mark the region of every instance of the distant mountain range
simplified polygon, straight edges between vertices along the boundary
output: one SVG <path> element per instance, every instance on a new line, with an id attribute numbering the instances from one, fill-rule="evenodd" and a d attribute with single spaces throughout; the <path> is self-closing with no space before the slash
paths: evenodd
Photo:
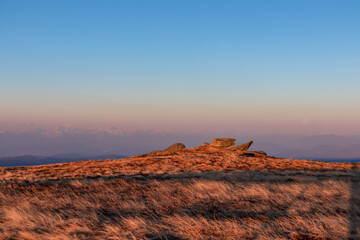
<path id="1" fill-rule="evenodd" d="M 58 163 L 73 162 L 87 160 L 95 160 L 116 159 L 120 159 L 125 158 L 128 156 L 114 154 L 114 155 L 91 156 L 83 156 L 76 154 L 64 154 L 64 155 L 42 156 L 36 156 L 28 155 L 12 157 L 6 157 L 0 158 L 0 167 L 21 166 L 31 166 L 36 165 L 53 164 Z"/>
<path id="2" fill-rule="evenodd" d="M 13 132 L 0 130 L 0 166 L 5 166 L 33 165 L 94 159 L 115 158 L 144 154 L 156 150 L 162 149 L 174 143 L 179 142 L 183 143 L 189 148 L 200 146 L 204 142 L 208 142 L 217 137 L 232 137 L 237 139 L 236 144 L 240 144 L 253 139 L 254 143 L 250 150 L 261 150 L 267 152 L 269 155 L 284 158 L 346 161 L 360 159 L 360 135 L 344 136 L 331 134 L 310 136 L 285 134 L 279 135 L 259 135 L 253 136 L 237 134 L 195 134 L 173 133 L 161 133 L 149 131 L 126 132 L 116 127 L 100 130 L 64 128 L 59 127 L 51 131 L 40 129 L 23 132 Z M 113 157 L 113 153 L 121 153 L 121 155 L 116 154 Z"/>
<path id="3" fill-rule="evenodd" d="M 343 159 L 349 160 L 360 159 L 360 136 L 350 136 L 328 135 L 314 135 L 316 136 L 311 136 L 299 138 L 293 143 L 284 144 L 288 148 L 282 152 L 278 154 L 284 157 L 300 158 L 307 159 L 317 159 L 322 160 L 322 159 L 345 160 Z"/>

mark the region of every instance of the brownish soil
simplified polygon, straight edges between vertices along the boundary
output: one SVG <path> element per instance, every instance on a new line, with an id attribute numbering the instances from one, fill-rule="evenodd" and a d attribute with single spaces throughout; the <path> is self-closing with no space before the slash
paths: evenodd
<path id="1" fill-rule="evenodd" d="M 181 150 L 172 154 L 159 154 L 155 156 L 139 156 L 120 160 L 88 161 L 28 167 L 14 167 L 0 168 L 0 239 L 360 239 L 360 163 L 335 163 L 274 158 L 254 152 L 243 152 L 205 146 Z"/>

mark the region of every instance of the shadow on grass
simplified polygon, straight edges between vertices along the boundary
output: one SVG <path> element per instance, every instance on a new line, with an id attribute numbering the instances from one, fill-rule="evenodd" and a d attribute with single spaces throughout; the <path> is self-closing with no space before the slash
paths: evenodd
<path id="1" fill-rule="evenodd" d="M 348 217 L 349 225 L 349 235 L 343 237 L 350 239 L 360 239 L 359 233 L 360 201 L 360 175 L 358 170 L 354 167 L 352 171 L 333 171 L 293 170 L 275 170 L 271 171 L 251 170 L 225 171 L 216 171 L 172 174 L 150 175 L 133 175 L 101 176 L 63 179 L 44 181 L 31 181 L 16 183 L 16 187 L 25 188 L 29 185 L 43 187 L 59 184 L 67 184 L 74 180 L 95 182 L 99 180 L 106 181 L 120 179 L 127 179 L 145 182 L 154 180 L 161 181 L 171 180 L 184 182 L 196 179 L 201 179 L 218 180 L 227 182 L 268 183 L 280 184 L 296 182 L 307 183 L 314 183 L 324 180 L 341 180 L 348 181 L 350 185 L 350 197 Z M 253 211 L 249 209 L 240 210 L 236 209 L 227 210 L 223 208 L 224 202 L 208 202 L 184 206 L 179 206 L 179 210 L 174 210 L 175 213 L 180 212 L 191 217 L 195 217 L 200 216 L 209 219 L 238 219 L 251 218 L 265 220 L 261 228 L 269 228 L 272 221 L 282 217 L 290 217 L 289 210 L 294 203 L 299 199 L 305 199 L 305 194 L 308 188 L 305 184 L 299 193 L 286 203 L 277 204 L 273 203 L 272 208 L 264 211 Z M 105 208 L 101 208 L 97 210 L 98 222 L 118 222 L 123 217 L 131 216 L 129 217 L 139 216 L 141 213 L 135 210 L 130 210 L 120 214 Z M 180 239 L 175 236 L 169 235 L 163 235 L 148 233 L 148 239 Z M 288 237 L 294 239 L 320 239 L 310 234 L 302 233 Z M 159 218 L 163 215 L 172 215 L 174 212 L 157 212 L 154 209 L 151 214 L 151 218 Z M 299 215 L 304 215 L 311 216 L 317 214 L 316 210 L 299 212 Z M 245 201 L 252 201 L 250 198 Z"/>
<path id="2" fill-rule="evenodd" d="M 360 239 L 360 233 L 358 230 L 360 227 L 360 196 L 360 172 L 354 166 L 353 171 L 353 175 L 351 179 L 351 191 L 350 207 L 349 226 L 349 238 L 347 239 L 351 240 Z"/>

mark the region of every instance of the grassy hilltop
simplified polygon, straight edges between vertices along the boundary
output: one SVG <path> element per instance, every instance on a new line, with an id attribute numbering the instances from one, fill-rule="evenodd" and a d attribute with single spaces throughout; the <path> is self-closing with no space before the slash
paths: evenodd
<path id="1" fill-rule="evenodd" d="M 268 156 L 261 152 L 242 151 L 208 145 L 204 145 L 197 148 L 172 151 L 157 151 L 150 154 L 119 160 L 91 161 L 28 167 L 0 168 L 0 239 L 355 239 L 360 238 L 360 163 L 335 163 L 300 160 L 282 159 Z"/>

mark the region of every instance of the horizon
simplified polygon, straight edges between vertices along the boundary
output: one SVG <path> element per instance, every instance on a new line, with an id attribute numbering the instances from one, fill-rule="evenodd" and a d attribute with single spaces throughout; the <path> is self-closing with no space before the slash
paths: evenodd
<path id="1" fill-rule="evenodd" d="M 50 157 L 57 155 L 64 155 L 64 160 L 74 158 L 72 155 L 81 155 L 85 157 L 94 157 L 106 155 L 118 155 L 131 156 L 144 154 L 155 150 L 162 149 L 174 143 L 179 142 L 185 144 L 187 148 L 191 148 L 199 146 L 204 142 L 210 142 L 212 139 L 220 137 L 231 137 L 236 139 L 236 144 L 239 144 L 254 140 L 253 150 L 261 150 L 267 152 L 269 155 L 278 157 L 300 159 L 312 159 L 316 160 L 325 159 L 336 159 L 343 160 L 360 159 L 360 135 L 342 135 L 326 134 L 318 135 L 296 134 L 252 134 L 250 135 L 232 132 L 227 134 L 220 134 L 212 132 L 203 133 L 161 132 L 149 130 L 138 130 L 130 131 L 112 126 L 108 128 L 75 128 L 68 125 L 52 129 L 30 129 L 26 131 L 0 131 L 0 158 L 19 157 L 26 155 Z"/>

